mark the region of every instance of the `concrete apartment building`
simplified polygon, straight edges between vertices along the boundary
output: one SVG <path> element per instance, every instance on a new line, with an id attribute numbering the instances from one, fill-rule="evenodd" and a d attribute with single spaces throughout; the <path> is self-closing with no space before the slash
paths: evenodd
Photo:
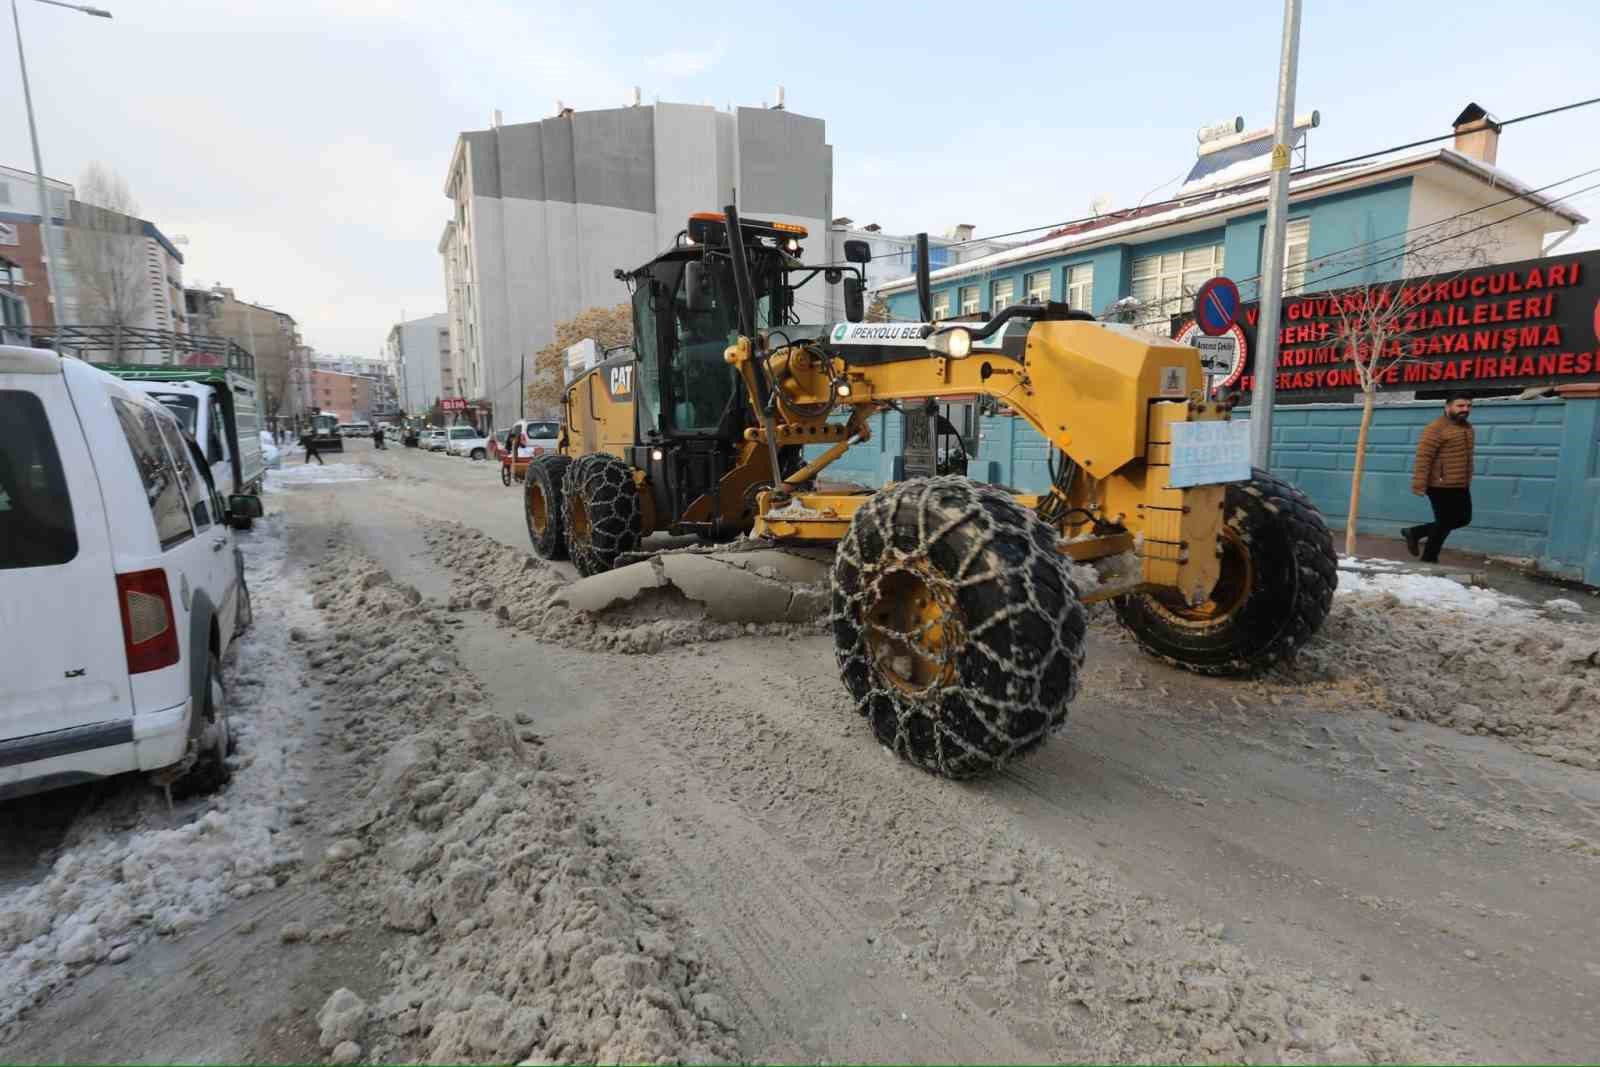
<path id="1" fill-rule="evenodd" d="M 394 368 L 387 358 L 362 357 L 346 355 L 313 354 L 310 359 L 310 367 L 313 374 L 317 372 L 334 373 L 367 381 L 371 399 L 360 409 L 366 413 L 363 418 L 373 415 L 392 415 L 398 410 L 399 401 Z"/>
<path id="2" fill-rule="evenodd" d="M 409 414 L 424 411 L 444 397 L 458 395 L 448 390 L 453 386 L 448 369 L 450 342 L 449 315 L 442 313 L 400 322 L 391 327 L 386 342 L 386 355 L 395 372 L 400 407 Z"/>
<path id="3" fill-rule="evenodd" d="M 78 201 L 72 184 L 46 177 L 46 192 L 56 230 L 52 237 L 57 246 L 56 278 L 63 292 L 50 293 L 36 179 L 31 171 L 0 166 L 0 253 L 11 263 L 12 291 L 20 293 L 30 327 L 41 328 L 62 324 L 87 326 L 106 325 L 105 302 L 84 279 L 78 279 L 73 247 L 103 275 L 114 274 L 139 288 L 135 298 L 122 297 L 120 306 L 136 308 L 136 314 L 122 325 L 141 329 L 189 333 L 182 277 L 183 257 L 173 242 L 148 220 L 124 215 Z M 121 357 L 129 361 L 166 362 L 161 348 L 125 351 Z M 94 235 L 92 240 L 83 240 L 86 230 Z M 93 358 L 104 358 L 104 353 L 90 353 Z"/>
<path id="4" fill-rule="evenodd" d="M 349 374 L 314 367 L 310 373 L 313 398 L 319 411 L 335 413 L 341 423 L 372 421 L 374 417 L 387 411 L 380 401 L 380 379 L 365 376 Z"/>
<path id="5" fill-rule="evenodd" d="M 261 411 L 268 416 L 294 417 L 303 411 L 300 391 L 295 388 L 292 357 L 301 344 L 301 335 L 296 320 L 285 312 L 239 299 L 231 288 L 217 285 L 207 289 L 191 288 L 184 290 L 184 302 L 188 315 L 190 332 L 197 335 L 227 338 L 255 357 L 257 383 L 261 390 Z"/>
<path id="6" fill-rule="evenodd" d="M 779 108 L 739 108 L 723 112 L 707 105 L 661 104 L 580 112 L 565 108 L 554 118 L 461 133 L 457 140 L 443 187 L 455 210 L 437 245 L 444 267 L 452 374 L 466 398 L 490 402 L 497 423 L 517 411 L 520 364 L 553 338 L 555 326 L 588 308 L 622 303 L 629 295 L 612 271 L 635 268 L 671 245 L 693 211 L 719 210 L 737 194 L 741 211 L 752 217 L 797 223 L 808 228 L 805 261 L 822 262 L 827 258 L 832 200 L 832 156 L 823 121 Z M 799 294 L 801 317 L 827 315 L 826 285 L 818 278 Z"/>

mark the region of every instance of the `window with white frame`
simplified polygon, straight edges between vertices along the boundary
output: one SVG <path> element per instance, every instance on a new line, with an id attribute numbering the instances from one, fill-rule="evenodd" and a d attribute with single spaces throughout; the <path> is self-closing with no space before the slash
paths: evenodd
<path id="1" fill-rule="evenodd" d="M 19 227 L 15 224 L 0 222 L 0 245 L 13 246 L 19 245 Z"/>
<path id="2" fill-rule="evenodd" d="M 1093 264 L 1084 264 L 1067 268 L 1065 275 L 1066 300 L 1069 306 L 1074 309 L 1093 313 Z"/>
<path id="3" fill-rule="evenodd" d="M 1297 219 L 1289 221 L 1286 227 L 1283 291 L 1285 296 L 1302 291 L 1305 285 L 1309 255 L 1310 219 Z"/>
<path id="4" fill-rule="evenodd" d="M 935 322 L 950 317 L 951 299 L 950 294 L 947 290 L 934 294 L 932 305 L 932 317 Z"/>
<path id="5" fill-rule="evenodd" d="M 979 296 L 979 288 L 975 285 L 961 286 L 958 293 L 959 300 L 960 314 L 964 316 L 978 313 L 980 309 Z"/>
<path id="6" fill-rule="evenodd" d="M 991 282 L 991 299 L 990 316 L 994 315 L 1013 303 L 1015 296 L 1015 285 L 1013 279 L 1002 279 Z"/>
<path id="7" fill-rule="evenodd" d="M 1172 317 L 1182 312 L 1186 303 L 1204 282 L 1221 274 L 1224 267 L 1224 249 L 1221 243 L 1133 259 L 1131 295 L 1142 305 L 1138 326 L 1163 336 L 1170 336 Z"/>
<path id="8" fill-rule="evenodd" d="M 10 188 L 9 183 L 0 180 L 0 204 L 11 204 L 11 199 Z"/>
<path id="9" fill-rule="evenodd" d="M 1025 277 L 1026 300 L 1031 303 L 1045 303 L 1051 298 L 1051 271 L 1045 270 L 1029 273 Z"/>

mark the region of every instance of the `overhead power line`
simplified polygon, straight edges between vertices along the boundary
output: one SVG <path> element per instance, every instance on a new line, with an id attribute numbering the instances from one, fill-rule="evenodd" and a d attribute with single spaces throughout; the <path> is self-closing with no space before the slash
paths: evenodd
<path id="1" fill-rule="evenodd" d="M 1297 178 L 1319 173 L 1392 153 L 1452 139 L 1457 135 L 1453 129 L 1448 133 L 1390 146 L 1301 169 L 1293 174 Z M 975 238 L 940 247 L 951 248 L 966 244 L 997 240 L 1075 225 L 1118 215 L 1116 210 L 1099 215 L 1092 215 Z M 1128 211 L 1145 210 L 1221 196 L 1260 184 L 1265 176 L 1258 175 L 1231 185 L 1207 190 L 1203 192 L 1156 201 Z M 1499 129 L 1523 122 L 1585 107 L 1600 104 L 1600 97 L 1594 97 L 1514 117 L 1497 123 Z M 874 258 L 895 258 L 914 253 L 914 248 L 874 255 Z"/>

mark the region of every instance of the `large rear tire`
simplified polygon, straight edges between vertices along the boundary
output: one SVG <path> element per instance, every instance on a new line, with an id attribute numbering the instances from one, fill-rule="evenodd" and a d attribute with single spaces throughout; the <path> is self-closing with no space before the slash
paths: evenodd
<path id="1" fill-rule="evenodd" d="M 880 742 L 904 759 L 935 774 L 962 779 L 991 771 L 1038 746 L 1052 729 L 1063 722 L 1078 685 L 1084 654 L 1086 613 L 1077 600 L 1053 530 L 1003 492 L 958 476 L 909 480 L 877 493 L 857 512 L 838 549 L 832 574 L 832 628 L 843 681 Z"/>
<path id="2" fill-rule="evenodd" d="M 566 559 L 567 551 L 565 537 L 563 489 L 564 477 L 572 461 L 568 456 L 549 454 L 535 458 L 529 463 L 524 479 L 525 519 L 535 555 L 547 560 Z"/>
<path id="3" fill-rule="evenodd" d="M 1288 659 L 1315 634 L 1328 616 L 1337 582 L 1337 566 L 1331 536 L 1319 511 L 1300 489 L 1264 471 L 1254 469 L 1251 481 L 1228 486 L 1225 501 L 1223 572 L 1210 601 L 1195 608 L 1173 596 L 1145 592 L 1113 600 L 1117 618 L 1146 652 L 1189 670 L 1206 675 L 1256 675 Z"/>
<path id="4" fill-rule="evenodd" d="M 588 576 L 610 570 L 619 555 L 636 550 L 640 540 L 640 503 L 631 465 L 608 453 L 592 453 L 575 459 L 566 470 L 563 480 L 564 516 L 567 549 L 570 558 L 581 575 Z"/>

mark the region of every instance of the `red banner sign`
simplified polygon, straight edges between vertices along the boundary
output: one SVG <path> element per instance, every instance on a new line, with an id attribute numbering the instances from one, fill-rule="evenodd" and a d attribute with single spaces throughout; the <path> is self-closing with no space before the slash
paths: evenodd
<path id="1" fill-rule="evenodd" d="M 443 398 L 441 401 L 441 408 L 445 411 L 463 411 L 469 406 L 464 398 Z"/>
<path id="2" fill-rule="evenodd" d="M 1278 391 L 1293 394 L 1343 394 L 1360 389 L 1353 354 L 1367 355 L 1367 348 L 1354 346 L 1344 323 L 1393 309 L 1379 362 L 1386 366 L 1382 388 L 1409 390 L 1460 387 L 1524 387 L 1600 376 L 1600 251 L 1495 266 L 1371 286 L 1291 297 L 1284 300 L 1279 336 Z M 1250 365 L 1238 382 L 1238 389 L 1250 393 L 1254 380 L 1255 333 L 1260 305 L 1250 302 L 1239 315 L 1251 353 Z"/>

